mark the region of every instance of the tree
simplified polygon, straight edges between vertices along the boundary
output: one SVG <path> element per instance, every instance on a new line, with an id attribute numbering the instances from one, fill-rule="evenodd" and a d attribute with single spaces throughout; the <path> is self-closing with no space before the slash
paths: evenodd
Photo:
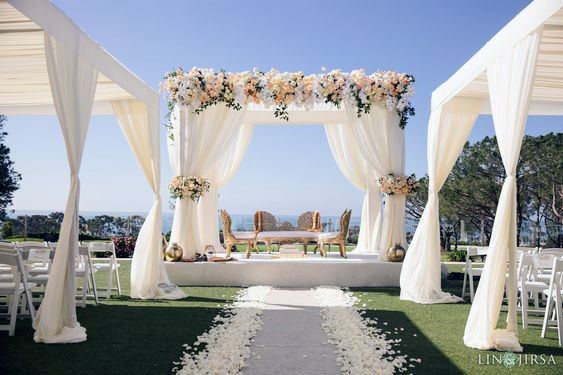
<path id="1" fill-rule="evenodd" d="M 14 167 L 14 163 L 10 158 L 10 148 L 4 144 L 6 137 L 8 134 L 4 129 L 5 124 L 7 119 L 4 115 L 0 115 L 0 220 L 5 220 L 8 212 L 8 207 L 12 206 L 14 192 L 19 189 L 19 184 L 22 178 L 20 173 L 17 172 Z"/>
<path id="2" fill-rule="evenodd" d="M 440 201 L 440 226 L 442 247 L 449 249 L 451 237 L 458 241 L 461 219 L 466 223 L 466 229 L 478 232 L 483 224 L 485 237 L 489 240 L 502 186 L 506 176 L 497 143 L 496 137 L 486 137 L 480 141 L 473 144 L 466 143 L 447 180 L 439 193 Z M 561 246 L 562 239 L 561 230 L 562 219 L 558 210 L 558 191 L 563 183 L 563 133 L 550 133 L 542 136 L 528 136 L 524 138 L 516 173 L 517 183 L 517 208 L 518 242 L 521 242 L 524 231 L 530 223 L 539 228 L 545 228 L 548 246 Z M 407 198 L 406 214 L 415 219 L 420 218 L 426 204 L 428 187 L 428 176 L 419 179 L 419 190 Z M 538 236 L 536 246 L 540 245 Z"/>

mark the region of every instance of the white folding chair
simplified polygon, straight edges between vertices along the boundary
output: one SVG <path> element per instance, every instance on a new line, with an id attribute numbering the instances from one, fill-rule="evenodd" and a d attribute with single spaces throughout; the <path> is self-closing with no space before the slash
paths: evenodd
<path id="1" fill-rule="evenodd" d="M 547 284 L 549 284 L 551 277 L 553 263 L 553 259 L 559 255 L 548 252 L 541 252 L 534 255 L 533 253 L 535 266 L 537 271 L 536 278 L 537 280 L 542 281 Z"/>
<path id="2" fill-rule="evenodd" d="M 540 249 L 540 253 L 545 254 L 552 254 L 559 257 L 563 256 L 563 248 L 547 248 L 543 249 Z"/>
<path id="3" fill-rule="evenodd" d="M 7 300 L 9 321 L 9 325 L 0 325 L 0 330 L 7 330 L 10 337 L 14 335 L 16 323 L 18 306 L 22 305 L 22 310 L 24 310 L 24 305 L 27 307 L 32 321 L 35 319 L 35 310 L 32 302 L 31 289 L 34 284 L 28 283 L 20 251 L 6 250 L 0 250 L 0 264 L 11 267 L 11 280 L 5 279 L 0 282 L 0 296 L 4 296 Z"/>
<path id="4" fill-rule="evenodd" d="M 541 334 L 541 338 L 545 338 L 547 328 L 551 328 L 554 324 L 557 329 L 559 346 L 563 346 L 563 312 L 562 305 L 563 297 L 562 299 L 563 291 L 563 258 L 553 258 L 552 271 L 549 288 L 543 291 L 547 299 Z"/>
<path id="5" fill-rule="evenodd" d="M 93 267 L 89 247 L 84 245 L 79 245 L 78 249 L 79 249 L 76 259 L 75 277 L 79 277 L 82 278 L 81 295 L 81 306 L 86 308 L 86 300 L 88 296 L 88 293 L 91 289 L 93 292 L 93 296 L 96 304 L 98 304 L 98 298 L 95 281 L 94 274 L 98 270 Z"/>
<path id="6" fill-rule="evenodd" d="M 536 254 L 522 254 L 518 267 L 518 286 L 520 293 L 520 301 L 522 320 L 522 328 L 527 330 L 528 324 L 542 324 L 542 319 L 530 318 L 529 314 L 541 315 L 544 311 L 540 307 L 539 302 L 539 297 L 548 286 L 546 283 L 537 279 L 537 274 L 538 270 L 536 266 L 537 262 L 535 260 Z M 535 308 L 530 310 L 529 303 L 531 297 L 533 299 Z"/>
<path id="7" fill-rule="evenodd" d="M 466 259 L 464 270 L 464 275 L 462 291 L 462 298 L 464 298 L 466 293 L 467 286 L 469 286 L 470 301 L 473 302 L 474 296 L 474 276 L 481 276 L 483 270 L 483 266 L 475 267 L 471 257 L 478 256 L 487 256 L 488 247 L 467 246 Z"/>
<path id="8" fill-rule="evenodd" d="M 16 243 L 15 246 L 17 249 L 21 250 L 23 258 L 25 262 L 27 271 L 29 276 L 46 275 L 50 272 L 50 264 L 49 257 L 43 257 L 46 259 L 41 259 L 43 254 L 49 253 L 51 247 L 45 242 L 26 241 L 24 242 Z M 28 262 L 29 254 L 32 250 L 35 253 L 31 256 L 36 258 L 35 262 Z"/>
<path id="9" fill-rule="evenodd" d="M 108 275 L 108 280 L 106 292 L 106 299 L 110 298 L 112 290 L 116 290 L 120 296 L 121 294 L 121 289 L 118 270 L 120 265 L 117 261 L 114 244 L 111 242 L 93 242 L 88 244 L 90 255 L 92 258 L 92 267 L 98 271 L 107 271 Z M 109 254 L 109 258 L 98 258 L 92 257 L 93 254 Z M 117 288 L 113 288 L 113 277 L 115 275 Z M 106 261 L 97 261 L 102 259 Z"/>

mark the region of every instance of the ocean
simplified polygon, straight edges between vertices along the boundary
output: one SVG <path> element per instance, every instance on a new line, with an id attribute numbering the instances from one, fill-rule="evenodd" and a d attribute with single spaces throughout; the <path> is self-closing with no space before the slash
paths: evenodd
<path id="1" fill-rule="evenodd" d="M 253 220 L 254 214 L 232 214 L 231 217 L 233 221 L 233 230 L 239 231 L 242 230 L 254 230 L 254 225 Z M 91 218 L 95 216 L 104 215 L 119 217 L 126 217 L 134 215 L 146 216 L 146 213 L 138 212 L 102 212 L 87 211 L 83 212 L 80 212 L 80 215 L 87 219 Z M 15 212 L 10 214 L 9 217 L 14 217 L 26 215 L 46 215 L 52 212 L 47 210 L 16 210 Z M 162 216 L 163 218 L 163 232 L 166 233 L 171 230 L 173 219 L 173 212 L 164 212 Z M 278 215 L 277 218 L 282 222 L 287 221 L 296 226 L 297 224 L 298 215 Z M 326 223 L 331 220 L 333 224 L 333 228 L 339 228 L 339 216 L 322 216 L 322 222 Z M 359 226 L 361 219 L 360 217 L 351 217 L 350 223 L 350 227 Z M 220 222 L 219 216 L 217 221 Z"/>

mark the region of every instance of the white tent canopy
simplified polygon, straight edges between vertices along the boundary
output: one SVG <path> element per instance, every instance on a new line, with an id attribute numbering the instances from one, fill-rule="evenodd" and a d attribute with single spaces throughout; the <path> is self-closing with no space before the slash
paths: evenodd
<path id="1" fill-rule="evenodd" d="M 454 302 L 459 300 L 441 290 L 440 279 L 439 207 L 437 194 L 459 155 L 479 114 L 492 114 L 499 147 L 507 176 L 504 182 L 496 213 L 487 259 L 465 330 L 464 341 L 467 346 L 482 349 L 521 350 L 517 337 L 516 314 L 516 185 L 515 172 L 524 132 L 527 115 L 563 115 L 563 0 L 535 0 L 499 32 L 448 80 L 433 92 L 428 134 L 429 199 L 405 260 L 401 275 L 401 298 L 420 303 Z M 506 330 L 496 329 L 506 283 L 509 309 Z"/>
<path id="2" fill-rule="evenodd" d="M 538 115 L 563 115 L 563 18 L 562 1 L 556 0 L 536 0 L 523 10 L 502 29 L 445 82 L 432 93 L 432 111 L 456 97 L 488 99 L 489 93 L 487 70 L 490 65 L 525 37 L 539 28 L 542 28 L 530 103 L 529 114 Z M 491 114 L 489 100 L 485 100 L 479 113 L 486 114 Z"/>
<path id="3" fill-rule="evenodd" d="M 168 282 L 161 256 L 161 230 L 162 226 L 160 192 L 159 95 L 127 69 L 82 31 L 67 17 L 50 2 L 45 0 L 0 0 L 0 113 L 22 115 L 57 114 L 65 143 L 70 170 L 70 190 L 53 265 L 45 295 L 34 323 L 36 341 L 49 343 L 82 341 L 86 339 L 85 331 L 76 320 L 74 278 L 77 249 L 80 181 L 78 174 L 91 114 L 114 114 L 154 193 L 153 206 L 139 234 L 132 263 L 131 280 L 131 295 L 135 298 L 180 298 L 184 296 L 180 290 L 163 285 Z"/>
<path id="4" fill-rule="evenodd" d="M 49 1 L 19 0 L 0 0 L 0 54 L 2 61 L 0 68 L 0 112 L 4 114 L 55 114 L 46 63 L 44 33 L 47 33 L 68 48 L 87 63 L 98 70 L 97 85 L 92 114 L 113 114 L 111 101 L 127 99 L 136 99 L 155 109 L 159 109 L 159 96 L 154 90 L 142 81 L 81 30 L 62 12 Z"/>

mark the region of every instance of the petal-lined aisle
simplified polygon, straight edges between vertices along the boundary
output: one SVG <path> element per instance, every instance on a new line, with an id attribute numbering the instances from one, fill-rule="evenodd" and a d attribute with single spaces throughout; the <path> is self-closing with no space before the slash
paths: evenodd
<path id="1" fill-rule="evenodd" d="M 266 304 L 262 318 L 264 325 L 262 330 L 258 333 L 251 346 L 251 354 L 247 367 L 242 370 L 245 375 L 280 374 L 286 375 L 291 374 L 340 374 L 340 370 L 336 362 L 335 347 L 328 343 L 328 339 L 321 325 L 322 321 L 320 314 L 321 309 L 314 290 L 282 289 L 273 289 L 266 299 Z"/>

